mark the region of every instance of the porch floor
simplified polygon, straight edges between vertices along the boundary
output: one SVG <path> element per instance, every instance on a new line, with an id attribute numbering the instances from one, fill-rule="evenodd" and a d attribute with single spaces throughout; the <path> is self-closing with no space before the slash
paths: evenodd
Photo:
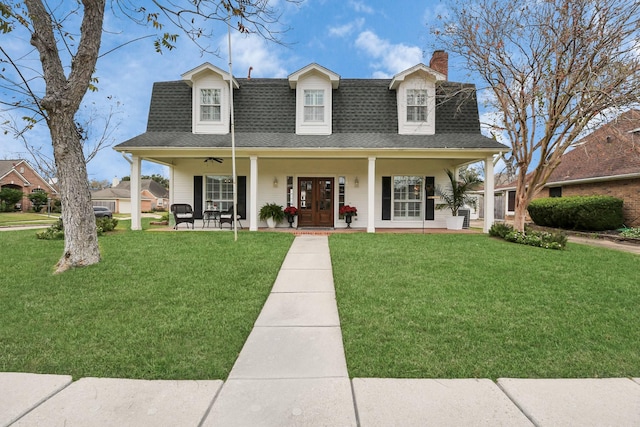
<path id="1" fill-rule="evenodd" d="M 376 233 L 422 234 L 473 234 L 482 233 L 482 222 L 471 221 L 471 225 L 469 229 L 455 230 L 451 230 L 444 228 L 376 228 Z M 329 235 L 339 233 L 367 233 L 366 228 L 304 228 L 277 227 L 273 229 L 265 227 L 259 227 L 258 232 L 276 232 L 291 233 L 295 235 Z M 174 231 L 231 231 L 234 230 L 226 225 L 221 229 L 217 226 L 212 225 L 203 227 L 203 220 L 196 220 L 193 229 L 188 228 L 183 223 L 175 230 L 171 226 L 163 227 L 155 230 Z M 248 231 L 248 224 L 243 224 L 244 228 L 238 230 L 243 231 Z"/>

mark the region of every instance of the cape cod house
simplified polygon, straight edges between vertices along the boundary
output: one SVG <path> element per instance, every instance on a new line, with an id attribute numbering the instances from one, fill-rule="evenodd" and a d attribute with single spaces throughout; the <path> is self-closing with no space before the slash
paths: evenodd
<path id="1" fill-rule="evenodd" d="M 487 179 L 485 194 L 493 194 L 493 156 L 509 148 L 481 134 L 475 86 L 447 81 L 448 59 L 446 52 L 436 50 L 429 66 L 419 64 L 388 79 L 346 79 L 314 62 L 284 78 L 236 78 L 207 62 L 183 74 L 182 80 L 154 83 L 146 132 L 116 146 L 131 162 L 131 187 L 140 186 L 141 159 L 167 165 L 170 171 L 170 202 L 191 204 L 197 219 L 210 202 L 222 211 L 233 204 L 232 165 L 232 134 L 235 141 L 237 208 L 243 224 L 253 231 L 265 225 L 258 217 L 259 208 L 267 202 L 298 207 L 297 226 L 339 228 L 347 226 L 339 211 L 342 205 L 356 206 L 358 213 L 351 227 L 374 232 L 378 228 L 444 228 L 449 211 L 434 209 L 439 200 L 434 189 L 449 182 L 444 170 L 483 160 Z M 140 191 L 132 191 L 132 228 L 140 229 Z M 485 197 L 485 212 L 493 212 L 493 197 Z M 485 221 L 485 232 L 493 221 L 489 216 Z"/>

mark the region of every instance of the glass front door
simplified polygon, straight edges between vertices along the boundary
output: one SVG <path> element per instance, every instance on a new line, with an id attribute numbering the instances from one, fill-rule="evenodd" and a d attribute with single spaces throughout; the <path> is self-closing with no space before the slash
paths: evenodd
<path id="1" fill-rule="evenodd" d="M 298 204 L 299 208 L 298 219 L 298 226 L 305 227 L 334 227 L 333 218 L 333 196 L 334 178 L 298 178 Z"/>

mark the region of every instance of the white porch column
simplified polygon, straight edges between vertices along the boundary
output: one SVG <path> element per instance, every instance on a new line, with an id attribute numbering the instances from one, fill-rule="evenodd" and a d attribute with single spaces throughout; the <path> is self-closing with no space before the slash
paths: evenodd
<path id="1" fill-rule="evenodd" d="M 131 230 L 142 230 L 141 223 L 141 157 L 133 155 L 132 158 L 130 180 L 131 180 L 130 187 L 131 195 L 130 193 L 131 205 Z"/>
<path id="2" fill-rule="evenodd" d="M 367 219 L 367 233 L 375 233 L 375 179 L 376 175 L 375 173 L 376 157 L 368 157 L 368 175 L 367 210 L 368 214 Z"/>
<path id="3" fill-rule="evenodd" d="M 494 198 L 495 188 L 494 171 L 493 156 L 490 156 L 485 159 L 485 180 L 484 203 L 484 224 L 483 231 L 487 234 L 494 222 Z"/>
<path id="4" fill-rule="evenodd" d="M 257 198 L 258 176 L 258 156 L 250 156 L 250 222 L 250 231 L 258 231 L 258 217 Z"/>

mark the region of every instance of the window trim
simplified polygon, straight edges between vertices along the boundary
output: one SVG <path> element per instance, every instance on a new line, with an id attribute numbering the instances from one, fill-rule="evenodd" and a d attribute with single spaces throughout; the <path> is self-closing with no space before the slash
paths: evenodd
<path id="1" fill-rule="evenodd" d="M 428 121 L 428 116 L 429 112 L 428 105 L 428 100 L 429 92 L 427 89 L 409 88 L 405 91 L 406 101 L 406 121 L 408 124 L 425 123 Z M 410 111 L 414 110 L 417 111 L 417 115 L 411 114 L 410 118 Z M 413 119 L 414 115 L 418 117 L 418 119 Z M 415 102 L 415 100 L 419 100 L 421 102 Z"/>
<path id="2" fill-rule="evenodd" d="M 303 89 L 303 123 L 318 124 L 325 123 L 325 89 Z M 310 99 L 313 103 L 307 104 L 308 95 L 312 95 Z M 307 110 L 313 112 L 308 116 L 313 118 L 308 118 Z M 317 103 L 318 98 L 321 98 L 321 103 Z M 319 112 L 321 112 L 322 119 L 317 118 L 320 116 Z"/>
<path id="3" fill-rule="evenodd" d="M 424 211 L 425 207 L 424 190 L 425 181 L 424 176 L 416 175 L 393 175 L 391 178 L 391 221 L 422 221 Z M 406 180 L 413 179 L 417 179 L 419 187 L 416 189 L 414 184 L 413 192 L 407 188 L 407 197 L 411 192 L 418 197 L 417 199 L 408 197 L 403 199 L 398 200 L 396 197 L 396 183 L 399 178 L 402 178 Z M 404 211 L 409 212 L 408 205 L 411 203 L 416 203 L 420 206 L 415 216 L 403 216 L 397 215 L 396 203 L 403 203 L 407 205 Z M 407 183 L 405 184 L 409 186 L 413 184 Z M 415 212 L 415 208 L 411 211 Z"/>
<path id="4" fill-rule="evenodd" d="M 222 122 L 222 91 L 220 88 L 204 87 L 200 88 L 199 107 L 199 121 L 203 123 L 218 123 Z M 213 118 L 204 118 L 204 111 L 205 107 L 212 107 Z M 211 103 L 204 103 L 204 91 L 211 91 L 212 101 Z M 215 116 L 216 106 L 217 108 L 217 119 Z M 216 93 L 218 103 L 215 103 Z"/>
<path id="5" fill-rule="evenodd" d="M 207 202 L 212 202 L 214 206 L 214 210 L 223 211 L 229 209 L 229 207 L 233 205 L 233 177 L 225 175 L 205 175 L 204 180 L 204 193 L 205 207 Z M 216 190 L 214 186 L 216 178 L 219 182 L 220 189 L 218 188 L 219 197 L 216 197 Z M 225 193 L 224 184 L 231 187 L 227 188 Z M 223 193 L 227 195 L 227 197 L 222 197 Z"/>

